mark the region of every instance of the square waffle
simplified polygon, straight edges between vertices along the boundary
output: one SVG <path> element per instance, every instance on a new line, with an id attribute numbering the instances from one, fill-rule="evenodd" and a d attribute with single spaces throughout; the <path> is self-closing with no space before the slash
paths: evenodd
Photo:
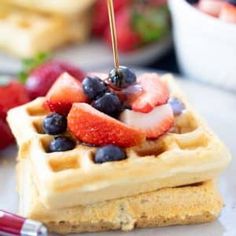
<path id="1" fill-rule="evenodd" d="M 95 164 L 93 159 L 96 148 L 87 146 L 80 143 L 72 150 L 64 152 L 48 153 L 47 148 L 52 136 L 42 133 L 42 123 L 43 119 L 48 113 L 43 106 L 45 98 L 39 98 L 27 104 L 10 111 L 8 115 L 8 121 L 17 141 L 19 148 L 19 158 L 29 157 L 34 173 L 33 177 L 38 190 L 42 202 L 47 208 L 55 209 L 80 205 L 84 205 L 111 199 L 119 198 L 152 191 L 163 188 L 173 187 L 205 181 L 217 177 L 222 170 L 226 167 L 230 160 L 230 154 L 222 142 L 209 129 L 206 124 L 196 113 L 191 107 L 171 76 L 166 75 L 161 78 L 169 88 L 171 97 L 176 97 L 182 101 L 186 106 L 186 110 L 179 116 L 175 117 L 175 125 L 172 131 L 153 141 L 145 141 L 142 145 L 126 149 L 127 159 L 117 162 L 109 162 L 101 164 Z"/>
<path id="2" fill-rule="evenodd" d="M 209 222 L 215 220 L 219 214 L 223 206 L 222 199 L 217 190 L 214 181 L 209 181 L 193 185 L 163 189 L 156 191 L 119 199 L 111 200 L 84 206 L 80 206 L 69 208 L 48 210 L 41 202 L 39 197 L 37 188 L 34 184 L 32 176 L 32 167 L 27 159 L 20 161 L 17 167 L 17 172 L 18 188 L 20 199 L 20 214 L 26 217 L 43 222 L 48 227 L 49 231 L 65 234 L 70 233 L 112 230 L 116 230 L 120 229 L 125 231 L 130 230 L 136 227 L 138 228 L 155 227 L 171 225 L 201 223 Z"/>
<path id="3" fill-rule="evenodd" d="M 75 19 L 68 19 L 64 17 L 52 15 L 34 13 L 24 10 L 0 4 L 0 49 L 20 57 L 31 57 L 40 52 L 50 51 L 69 42 L 83 42 L 88 38 L 90 30 L 90 21 L 88 12 L 84 12 L 83 14 L 79 14 Z"/>
<path id="4" fill-rule="evenodd" d="M 41 1 L 33 0 L 32 1 L 26 0 L 0 0 L 0 5 L 2 5 L 2 3 L 15 5 L 16 6 L 25 8 L 30 10 L 49 13 L 56 14 L 66 15 L 67 17 L 72 15 L 79 14 L 84 11 L 88 9 L 95 1 L 95 0 L 43 0 L 39 0 Z"/>

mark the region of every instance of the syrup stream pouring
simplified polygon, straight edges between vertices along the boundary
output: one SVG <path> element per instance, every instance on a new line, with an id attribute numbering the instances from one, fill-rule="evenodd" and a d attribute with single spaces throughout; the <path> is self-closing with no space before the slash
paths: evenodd
<path id="1" fill-rule="evenodd" d="M 112 43 L 113 54 L 114 62 L 115 69 L 118 71 L 119 67 L 119 56 L 118 52 L 117 37 L 115 21 L 113 0 L 107 0 L 107 5 L 109 17 L 110 28 Z"/>

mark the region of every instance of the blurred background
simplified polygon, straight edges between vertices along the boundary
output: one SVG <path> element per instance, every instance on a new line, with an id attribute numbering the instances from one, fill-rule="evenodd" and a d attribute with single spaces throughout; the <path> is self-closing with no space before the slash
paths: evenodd
<path id="1" fill-rule="evenodd" d="M 0 0 L 0 129 L 2 134 L 10 132 L 6 124 L 6 113 L 11 108 L 26 102 L 39 96 L 44 96 L 57 77 L 65 71 L 79 78 L 89 71 L 109 71 L 113 65 L 112 51 L 106 0 Z M 231 93 L 235 93 L 236 89 L 236 0 L 114 0 L 118 42 L 121 64 L 135 68 L 140 68 L 177 73 L 181 77 L 192 79 L 206 83 L 221 89 L 225 89 Z M 11 137 L 6 143 L 13 142 Z M 9 82 L 9 78 L 15 80 Z"/>

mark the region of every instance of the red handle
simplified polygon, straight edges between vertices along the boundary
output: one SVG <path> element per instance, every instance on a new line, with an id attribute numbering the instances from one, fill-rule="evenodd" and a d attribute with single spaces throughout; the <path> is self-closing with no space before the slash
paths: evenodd
<path id="1" fill-rule="evenodd" d="M 0 235 L 4 235 L 3 233 L 16 236 L 17 235 L 21 235 L 21 230 L 23 225 L 25 221 L 25 218 L 17 216 L 17 215 L 7 213 L 7 212 L 0 210 Z"/>

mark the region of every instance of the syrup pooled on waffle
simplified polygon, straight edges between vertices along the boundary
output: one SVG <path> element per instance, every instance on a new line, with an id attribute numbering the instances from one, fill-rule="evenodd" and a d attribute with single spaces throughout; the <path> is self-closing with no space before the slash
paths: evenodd
<path id="1" fill-rule="evenodd" d="M 55 209 L 86 204 L 124 197 L 152 191 L 162 188 L 180 186 L 208 180 L 217 177 L 222 170 L 226 167 L 230 159 L 230 155 L 224 145 L 209 129 L 203 120 L 195 113 L 170 75 L 144 74 L 138 77 L 127 67 L 120 67 L 118 71 L 111 71 L 107 79 L 99 79 L 103 76 L 88 75 L 83 81 L 78 81 L 67 74 L 63 74 L 54 84 L 47 95 L 10 111 L 8 115 L 9 124 L 17 140 L 19 148 L 19 159 L 29 158 L 33 172 L 33 178 L 42 202 L 46 207 Z"/>

